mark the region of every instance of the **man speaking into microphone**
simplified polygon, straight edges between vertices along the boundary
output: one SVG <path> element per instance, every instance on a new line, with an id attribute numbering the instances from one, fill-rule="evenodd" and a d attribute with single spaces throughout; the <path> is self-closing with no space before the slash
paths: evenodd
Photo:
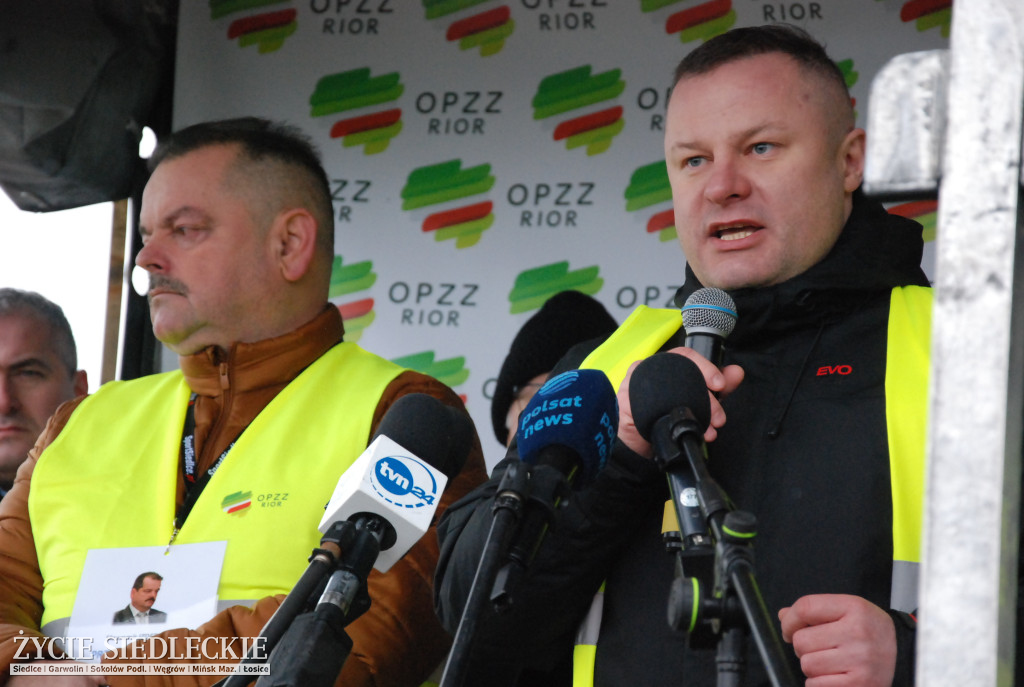
<path id="1" fill-rule="evenodd" d="M 921 512 L 931 293 L 920 265 L 923 244 L 920 224 L 890 215 L 860 192 L 866 133 L 857 127 L 843 76 L 819 43 L 798 28 L 776 25 L 734 29 L 695 48 L 678 66 L 665 120 L 665 152 L 677 230 L 686 260 L 686 280 L 675 301 L 680 307 L 704 286 L 722 289 L 734 300 L 737 318 L 721 349 L 721 367 L 686 344 L 681 312 L 639 309 L 601 347 L 575 348 L 553 372 L 579 367 L 603 369 L 618 390 L 618 438 L 605 467 L 564 506 L 533 559 L 510 609 L 483 617 L 475 640 L 474 668 L 490 680 L 472 684 L 679 687 L 716 685 L 716 651 L 667 626 L 666 614 L 676 561 L 663 544 L 662 521 L 669 490 L 654 451 L 634 427 L 630 398 L 632 364 L 660 350 L 687 357 L 698 365 L 710 396 L 710 423 L 704 432 L 708 471 L 736 507 L 758 518 L 753 549 L 757 583 L 793 676 L 810 685 L 911 685 L 913 680 L 915 587 Z M 447 511 L 438 529 L 442 546 L 434 596 L 444 624 L 455 627 L 479 553 L 496 485 L 517 456 L 514 448 L 485 485 Z M 748 641 L 740 685 L 766 685 L 766 672 L 754 643 Z M 644 379 L 645 386 L 680 384 L 674 379 Z"/>

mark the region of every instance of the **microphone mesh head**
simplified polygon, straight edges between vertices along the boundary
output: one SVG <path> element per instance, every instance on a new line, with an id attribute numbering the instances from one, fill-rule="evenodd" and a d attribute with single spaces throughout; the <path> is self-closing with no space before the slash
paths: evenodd
<path id="1" fill-rule="evenodd" d="M 688 334 L 695 332 L 708 332 L 725 338 L 733 331 L 738 317 L 733 299 L 722 289 L 706 287 L 697 290 L 687 299 L 682 310 L 682 316 L 684 328 Z"/>

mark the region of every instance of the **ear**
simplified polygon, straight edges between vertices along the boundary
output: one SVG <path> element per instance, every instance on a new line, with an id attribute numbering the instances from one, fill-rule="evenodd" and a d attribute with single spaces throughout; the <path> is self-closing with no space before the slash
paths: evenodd
<path id="1" fill-rule="evenodd" d="M 87 372 L 84 370 L 77 370 L 73 377 L 73 388 L 75 397 L 82 396 L 88 393 L 88 385 Z"/>
<path id="2" fill-rule="evenodd" d="M 864 170 L 866 138 L 865 131 L 860 128 L 854 128 L 845 136 L 839 150 L 840 158 L 844 171 L 844 190 L 848 193 L 853 193 L 862 183 Z"/>
<path id="3" fill-rule="evenodd" d="M 270 231 L 271 246 L 282 276 L 287 281 L 296 282 L 308 273 L 315 252 L 317 232 L 317 221 L 308 210 L 301 208 L 293 208 L 279 213 Z"/>

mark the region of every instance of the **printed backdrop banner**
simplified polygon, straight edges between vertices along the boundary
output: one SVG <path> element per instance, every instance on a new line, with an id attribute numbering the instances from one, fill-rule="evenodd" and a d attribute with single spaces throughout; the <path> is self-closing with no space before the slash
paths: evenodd
<path id="1" fill-rule="evenodd" d="M 181 2 L 173 121 L 176 129 L 203 120 L 255 115 L 286 121 L 307 131 L 322 152 L 333 192 L 336 215 L 336 253 L 330 296 L 345 318 L 348 338 L 385 357 L 438 378 L 461 394 L 476 422 L 490 466 L 505 453 L 492 433 L 489 409 L 494 380 L 515 333 L 552 293 L 576 288 L 599 299 L 620 323 L 638 303 L 667 308 L 683 277 L 684 257 L 676 240 L 663 153 L 663 120 L 674 67 L 691 49 L 728 28 L 778 22 L 798 24 L 823 41 L 846 76 L 862 126 L 872 77 L 894 54 L 947 47 L 952 0 L 820 0 L 813 2 L 738 0 L 213 0 Z M 935 203 L 923 202 L 890 209 L 920 220 L 934 239 Z"/>

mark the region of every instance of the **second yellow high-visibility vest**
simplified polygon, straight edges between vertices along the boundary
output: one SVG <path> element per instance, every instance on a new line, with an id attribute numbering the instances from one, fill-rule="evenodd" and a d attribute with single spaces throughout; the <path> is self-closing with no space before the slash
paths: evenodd
<path id="1" fill-rule="evenodd" d="M 910 613 L 916 609 L 923 507 L 932 301 L 933 291 L 927 287 L 908 286 L 892 289 L 888 322 L 885 391 L 893 518 L 893 561 L 890 608 Z M 640 305 L 613 334 L 584 360 L 580 367 L 604 370 L 615 389 L 619 387 L 631 363 L 655 354 L 681 326 L 680 312 L 674 309 L 654 309 Z M 592 687 L 605 590 L 602 585 L 577 633 L 573 659 L 573 687 Z"/>

